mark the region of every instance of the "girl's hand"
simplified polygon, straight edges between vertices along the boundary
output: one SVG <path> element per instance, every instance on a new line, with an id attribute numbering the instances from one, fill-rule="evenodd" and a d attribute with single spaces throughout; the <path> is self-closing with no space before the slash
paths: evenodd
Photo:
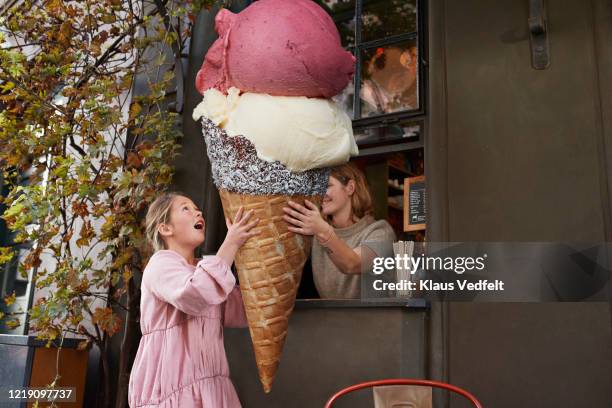
<path id="1" fill-rule="evenodd" d="M 313 203 L 307 200 L 305 200 L 306 207 L 292 201 L 288 203 L 290 207 L 284 207 L 283 210 L 286 214 L 282 218 L 291 225 L 288 228 L 290 231 L 304 235 L 314 235 L 321 236 L 329 233 L 331 227 L 322 217 L 317 206 Z"/>
<path id="2" fill-rule="evenodd" d="M 244 213 L 244 208 L 240 207 L 232 224 L 229 218 L 226 218 L 227 234 L 224 243 L 226 243 L 237 248 L 241 247 L 250 237 L 258 235 L 258 232 L 252 230 L 260 220 L 257 218 L 249 222 L 252 216 L 254 211 L 250 210 Z"/>

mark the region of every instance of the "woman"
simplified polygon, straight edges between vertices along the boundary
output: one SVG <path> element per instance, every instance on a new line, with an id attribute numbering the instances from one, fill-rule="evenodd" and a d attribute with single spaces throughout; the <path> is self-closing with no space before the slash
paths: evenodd
<path id="1" fill-rule="evenodd" d="M 315 204 L 306 199 L 305 206 L 289 201 L 289 207 L 284 208 L 284 218 L 290 225 L 289 230 L 304 235 L 314 235 L 312 254 L 312 268 L 315 285 L 321 298 L 360 298 L 360 278 L 362 257 L 372 255 L 372 251 L 363 244 L 367 241 L 374 242 L 386 241 L 391 242 L 395 240 L 395 234 L 390 225 L 384 220 L 376 221 L 372 216 L 372 200 L 363 174 L 353 165 L 347 164 L 332 169 L 327 191 L 323 199 L 321 213 Z"/>

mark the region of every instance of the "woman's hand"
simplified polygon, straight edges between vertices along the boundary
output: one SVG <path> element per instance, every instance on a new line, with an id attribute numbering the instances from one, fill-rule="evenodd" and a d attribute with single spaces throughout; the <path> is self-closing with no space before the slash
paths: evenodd
<path id="1" fill-rule="evenodd" d="M 258 224 L 259 220 L 258 218 L 254 219 L 250 222 L 249 221 L 253 214 L 253 210 L 250 210 L 244 213 L 244 208 L 240 207 L 232 223 L 229 218 L 226 218 L 227 234 L 225 240 L 228 244 L 233 245 L 239 248 L 251 237 L 256 235 L 259 233 L 252 230 Z"/>
<path id="2" fill-rule="evenodd" d="M 322 217 L 317 206 L 308 200 L 305 200 L 306 207 L 292 201 L 289 201 L 289 207 L 283 207 L 284 214 L 283 219 L 291 225 L 288 228 L 290 231 L 304 235 L 314 235 L 321 236 L 329 234 L 331 227 Z"/>

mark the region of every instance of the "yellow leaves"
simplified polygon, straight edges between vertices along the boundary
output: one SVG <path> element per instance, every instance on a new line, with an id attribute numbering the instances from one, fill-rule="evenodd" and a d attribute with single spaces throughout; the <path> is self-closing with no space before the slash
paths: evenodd
<path id="1" fill-rule="evenodd" d="M 76 89 L 76 88 L 68 86 L 68 87 L 63 88 L 61 92 L 63 96 L 68 97 L 73 97 L 78 95 L 79 94 L 79 90 Z M 77 120 L 79 119 L 78 117 Z"/>
<path id="2" fill-rule="evenodd" d="M 80 14 L 78 9 L 71 5 L 70 5 L 66 8 L 66 12 L 69 17 L 73 18 Z"/>
<path id="3" fill-rule="evenodd" d="M 95 231 L 91 225 L 91 221 L 85 221 L 82 225 L 79 235 L 79 239 L 76 241 L 76 245 L 79 247 L 87 246 L 95 235 Z"/>
<path id="4" fill-rule="evenodd" d="M 11 224 L 15 222 L 17 218 L 21 218 L 26 210 L 26 208 L 22 201 L 24 200 L 17 200 L 12 203 L 10 207 L 6 210 L 2 216 L 11 227 Z"/>
<path id="5" fill-rule="evenodd" d="M 59 16 L 63 8 L 62 1 L 60 0 L 50 0 L 45 3 L 45 8 L 49 14 L 56 16 Z"/>
<path id="6" fill-rule="evenodd" d="M 85 217 L 89 215 L 88 205 L 84 202 L 80 200 L 76 200 L 72 202 L 72 210 L 74 215 L 80 217 Z"/>
<path id="7" fill-rule="evenodd" d="M 1 247 L 0 250 L 0 265 L 2 265 L 10 261 L 14 257 L 14 253 L 11 247 Z"/>
<path id="8" fill-rule="evenodd" d="M 71 269 L 66 273 L 66 277 L 65 280 L 68 286 L 73 289 L 78 287 L 80 282 L 79 279 L 78 273 L 75 269 Z"/>
<path id="9" fill-rule="evenodd" d="M 21 325 L 20 320 L 16 318 L 13 318 L 13 319 L 6 321 L 5 325 L 9 330 L 13 330 L 17 328 Z"/>
<path id="10" fill-rule="evenodd" d="M 111 24 L 115 22 L 117 20 L 116 15 L 112 12 L 108 11 L 110 12 L 108 12 L 104 14 L 100 17 L 103 22 L 107 24 Z"/>
<path id="11" fill-rule="evenodd" d="M 99 326 L 102 330 L 110 335 L 112 335 L 117 332 L 120 328 L 121 324 L 121 319 L 117 315 L 113 313 L 112 309 L 108 308 L 98 308 L 94 311 L 93 318 L 93 323 Z"/>
<path id="12" fill-rule="evenodd" d="M 131 278 L 132 278 L 133 274 L 132 269 L 128 266 L 126 265 L 122 274 L 123 281 L 126 286 Z"/>
<path id="13" fill-rule="evenodd" d="M 61 333 L 56 327 L 48 326 L 46 326 L 37 336 L 38 339 L 42 339 L 47 340 L 45 347 L 49 348 L 54 340 L 60 337 Z"/>
<path id="14" fill-rule="evenodd" d="M 74 233 L 74 231 L 73 230 L 69 230 L 63 235 L 62 240 L 63 242 L 67 243 L 71 240 Z"/>
<path id="15" fill-rule="evenodd" d="M 93 56 L 97 56 L 101 54 L 101 46 L 100 44 L 96 42 L 92 42 L 90 46 L 91 53 Z"/>
<path id="16" fill-rule="evenodd" d="M 6 81 L 8 82 L 4 83 L 2 87 L 1 87 L 3 92 L 5 93 L 11 91 L 15 86 L 16 85 L 12 82 L 10 81 Z"/>
<path id="17" fill-rule="evenodd" d="M 130 113 L 129 118 L 130 116 L 130 120 L 132 120 L 138 116 L 142 110 L 142 106 L 138 103 L 133 103 L 130 107 Z"/>
<path id="18" fill-rule="evenodd" d="M 41 252 L 41 247 L 35 247 L 37 248 L 31 250 L 28 254 L 23 262 L 23 268 L 28 269 L 34 268 L 40 266 L 41 262 L 40 256 Z"/>
<path id="19" fill-rule="evenodd" d="M 113 263 L 113 268 L 117 269 L 121 269 L 129 262 L 131 257 L 132 257 L 133 252 L 133 248 L 127 247 L 122 253 L 118 255 Z"/>
<path id="20" fill-rule="evenodd" d="M 137 169 L 141 167 L 142 163 L 142 161 L 137 153 L 133 152 L 129 152 L 127 156 L 127 158 L 126 163 L 128 168 L 133 168 Z"/>
<path id="21" fill-rule="evenodd" d="M 61 24 L 58 37 L 59 42 L 63 44 L 63 45 L 67 45 L 71 43 L 70 42 L 73 34 L 72 24 L 71 26 L 70 20 L 66 20 Z"/>
<path id="22" fill-rule="evenodd" d="M 4 302 L 6 306 L 10 306 L 13 305 L 16 299 L 16 295 L 14 291 L 13 293 L 4 297 Z"/>
<path id="23" fill-rule="evenodd" d="M 83 316 L 82 314 L 77 314 L 79 315 L 75 315 L 71 316 L 69 320 L 71 324 L 72 325 L 76 327 L 82 322 L 84 317 Z"/>
<path id="24" fill-rule="evenodd" d="M 104 217 L 105 221 L 101 228 L 102 238 L 103 239 L 109 239 L 112 237 L 114 226 L 115 216 L 111 214 L 111 215 Z"/>

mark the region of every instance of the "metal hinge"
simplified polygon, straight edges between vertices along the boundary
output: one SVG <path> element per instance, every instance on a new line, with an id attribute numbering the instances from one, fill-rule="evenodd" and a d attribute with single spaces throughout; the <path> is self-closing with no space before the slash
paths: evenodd
<path id="1" fill-rule="evenodd" d="M 548 32 L 546 14 L 546 8 L 544 0 L 529 0 L 529 16 L 528 21 L 532 60 L 532 65 L 534 69 L 542 70 L 547 68 L 550 64 L 550 56 L 549 49 Z"/>

